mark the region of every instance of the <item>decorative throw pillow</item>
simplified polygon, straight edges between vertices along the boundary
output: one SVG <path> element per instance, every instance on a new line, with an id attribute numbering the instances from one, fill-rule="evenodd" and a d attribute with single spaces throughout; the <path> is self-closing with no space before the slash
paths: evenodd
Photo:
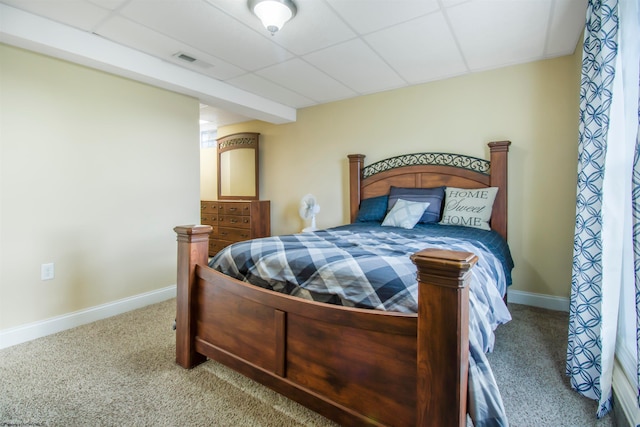
<path id="1" fill-rule="evenodd" d="M 399 199 L 386 216 L 381 226 L 389 226 L 400 227 L 408 229 L 412 229 L 418 222 L 429 205 L 429 203 L 423 202 L 415 202 Z"/>
<path id="2" fill-rule="evenodd" d="M 477 189 L 467 189 L 451 187 L 447 187 L 445 191 L 445 200 L 443 216 L 439 224 L 450 225 L 457 225 L 477 228 L 485 230 L 490 230 L 489 221 L 491 217 L 492 209 L 493 205 L 498 189 L 497 187 L 492 187 Z"/>
<path id="3" fill-rule="evenodd" d="M 421 223 L 436 223 L 440 220 L 443 200 L 445 193 L 445 186 L 429 188 L 413 188 L 393 187 L 393 185 L 390 189 L 388 204 L 388 210 L 390 210 L 395 204 L 398 199 L 402 199 L 412 201 L 425 202 L 429 203 L 429 207 L 425 211 L 419 221 Z"/>
<path id="4" fill-rule="evenodd" d="M 355 222 L 367 222 L 371 221 L 382 222 L 387 211 L 388 201 L 388 195 L 384 195 L 376 197 L 364 199 L 361 201 L 357 217 Z"/>

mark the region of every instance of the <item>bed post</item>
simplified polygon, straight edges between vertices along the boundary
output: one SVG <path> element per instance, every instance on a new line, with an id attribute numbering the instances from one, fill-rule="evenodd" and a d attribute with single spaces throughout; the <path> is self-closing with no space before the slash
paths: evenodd
<path id="1" fill-rule="evenodd" d="M 418 271 L 417 398 L 417 426 L 466 427 L 469 347 L 469 294 L 470 270 L 479 259 L 473 253 L 434 249 L 426 249 L 410 256 Z"/>
<path id="2" fill-rule="evenodd" d="M 177 279 L 176 343 L 176 363 L 185 368 L 191 368 L 205 361 L 205 357 L 195 351 L 195 316 L 192 310 L 194 306 L 190 301 L 194 296 L 196 277 L 195 270 L 197 265 L 207 265 L 208 255 L 208 239 L 213 227 L 206 225 L 175 226 L 174 230 L 177 234 L 178 248 Z"/>
<path id="3" fill-rule="evenodd" d="M 350 193 L 350 223 L 353 223 L 356 219 L 358 213 L 361 197 L 361 184 L 362 172 L 365 155 L 359 154 L 348 155 L 349 161 L 349 171 Z"/>
<path id="4" fill-rule="evenodd" d="M 491 170 L 490 185 L 493 187 L 500 187 L 495 199 L 493 208 L 493 212 L 491 220 L 491 227 L 507 240 L 507 201 L 508 161 L 508 154 L 510 141 L 495 141 L 488 144 L 490 151 L 490 160 Z"/>

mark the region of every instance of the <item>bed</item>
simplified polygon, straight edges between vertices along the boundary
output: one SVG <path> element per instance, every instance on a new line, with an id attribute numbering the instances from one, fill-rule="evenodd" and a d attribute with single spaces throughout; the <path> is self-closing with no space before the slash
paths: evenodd
<path id="1" fill-rule="evenodd" d="M 368 304 L 355 303 L 339 305 L 321 302 L 310 299 L 284 294 L 247 283 L 209 267 L 207 253 L 209 226 L 196 225 L 175 227 L 178 238 L 178 262 L 176 334 L 176 361 L 181 367 L 190 368 L 210 358 L 226 365 L 342 425 L 466 426 L 468 409 L 476 410 L 477 384 L 469 386 L 469 369 L 478 369 L 474 347 L 474 310 L 469 308 L 477 298 L 470 291 L 470 284 L 487 256 L 464 246 L 426 245 L 407 257 L 418 273 L 414 293 L 415 312 L 386 311 L 383 307 L 365 308 Z M 490 216 L 491 233 L 507 241 L 507 160 L 509 141 L 489 142 L 490 161 L 457 154 L 424 153 L 401 156 L 364 166 L 364 155 L 349 155 L 350 220 L 357 233 L 369 232 L 367 224 L 358 224 L 363 201 L 386 195 L 394 188 L 425 188 L 498 189 Z M 344 242 L 346 234 L 353 230 L 339 228 L 293 236 L 299 240 L 318 240 L 323 237 Z M 496 414 L 495 424 L 504 423 L 503 414 Z M 411 248 L 411 237 L 406 237 L 407 247 Z M 439 226 L 456 230 L 458 226 Z M 490 418 L 479 423 L 493 423 Z M 402 240 L 394 236 L 390 241 Z"/>

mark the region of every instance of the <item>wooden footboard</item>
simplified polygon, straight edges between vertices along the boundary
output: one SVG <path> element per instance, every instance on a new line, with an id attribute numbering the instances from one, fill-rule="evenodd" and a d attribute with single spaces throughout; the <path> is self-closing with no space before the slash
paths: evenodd
<path id="1" fill-rule="evenodd" d="M 175 228 L 178 238 L 176 361 L 181 367 L 190 368 L 210 358 L 216 360 L 345 426 L 367 425 L 424 426 L 465 426 L 466 422 L 467 377 L 468 373 L 469 272 L 478 258 L 470 253 L 436 250 L 424 250 L 411 256 L 418 269 L 419 290 L 418 315 L 412 315 L 351 308 L 318 303 L 280 294 L 240 282 L 207 267 L 207 251 L 210 226 L 180 226 Z"/>

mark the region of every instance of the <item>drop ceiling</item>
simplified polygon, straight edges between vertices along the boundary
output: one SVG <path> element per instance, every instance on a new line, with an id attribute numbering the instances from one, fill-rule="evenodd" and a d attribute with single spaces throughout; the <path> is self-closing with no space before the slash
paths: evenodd
<path id="1" fill-rule="evenodd" d="M 200 110 L 215 124 L 224 125 L 256 118 L 277 123 L 295 120 L 295 111 L 300 108 L 506 66 L 566 55 L 574 52 L 584 25 L 587 0 L 294 0 L 298 9 L 297 15 L 279 32 L 272 36 L 249 10 L 245 0 L 0 0 L 0 41 L 63 57 L 100 68 L 195 96 L 208 107 Z M 180 55 L 195 58 L 192 62 L 181 59 Z"/>

